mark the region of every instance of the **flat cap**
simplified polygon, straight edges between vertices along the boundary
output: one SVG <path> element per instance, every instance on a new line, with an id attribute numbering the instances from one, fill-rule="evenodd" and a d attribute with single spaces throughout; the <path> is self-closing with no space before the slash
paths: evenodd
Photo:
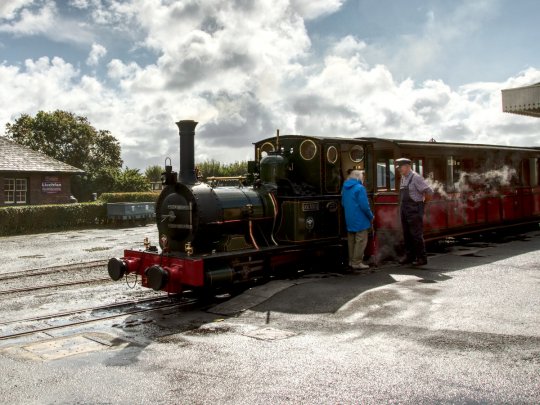
<path id="1" fill-rule="evenodd" d="M 404 165 L 411 165 L 412 163 L 410 159 L 406 158 L 400 158 L 395 161 L 397 167 Z"/>

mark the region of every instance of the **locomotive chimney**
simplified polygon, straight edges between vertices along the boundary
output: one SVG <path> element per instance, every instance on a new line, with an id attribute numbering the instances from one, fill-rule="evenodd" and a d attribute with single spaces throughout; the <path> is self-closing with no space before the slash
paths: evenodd
<path id="1" fill-rule="evenodd" d="M 195 170 L 194 157 L 194 144 L 195 128 L 198 122 L 191 120 L 182 120 L 176 123 L 179 129 L 180 143 L 180 182 L 187 184 L 195 184 L 197 181 Z"/>

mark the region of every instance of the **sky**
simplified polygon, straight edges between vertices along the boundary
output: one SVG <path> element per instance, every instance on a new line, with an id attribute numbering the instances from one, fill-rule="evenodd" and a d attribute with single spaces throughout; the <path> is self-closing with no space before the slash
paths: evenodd
<path id="1" fill-rule="evenodd" d="M 501 112 L 501 89 L 540 83 L 539 25 L 540 0 L 213 0 L 1 0 L 0 5 L 0 134 L 4 133 L 6 123 L 14 122 L 20 115 L 60 109 L 87 117 L 94 127 L 110 131 L 120 142 L 125 166 L 142 170 L 151 165 L 162 165 L 167 155 L 178 168 L 178 119 L 192 119 L 199 122 L 196 132 L 196 161 L 215 159 L 224 163 L 253 158 L 253 142 L 280 133 L 325 136 L 359 137 L 363 136 L 527 146 L 540 146 L 540 119 Z"/>

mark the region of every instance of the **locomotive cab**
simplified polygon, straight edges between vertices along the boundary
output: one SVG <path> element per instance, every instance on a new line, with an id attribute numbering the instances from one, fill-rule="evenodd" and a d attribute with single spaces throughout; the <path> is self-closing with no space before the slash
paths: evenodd
<path id="1" fill-rule="evenodd" d="M 276 240 L 282 243 L 300 244 L 317 241 L 339 240 L 344 232 L 341 203 L 341 186 L 347 175 L 347 169 L 363 169 L 368 159 L 368 142 L 336 138 L 326 138 L 296 135 L 284 135 L 266 139 L 255 143 L 256 166 L 260 167 L 260 178 L 263 185 L 270 185 L 275 196 L 278 207 L 278 215 L 275 233 Z"/>

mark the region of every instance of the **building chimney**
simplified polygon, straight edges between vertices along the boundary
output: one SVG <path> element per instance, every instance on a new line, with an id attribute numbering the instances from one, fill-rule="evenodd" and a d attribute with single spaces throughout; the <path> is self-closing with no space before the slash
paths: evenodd
<path id="1" fill-rule="evenodd" d="M 194 162 L 194 144 L 195 128 L 198 122 L 191 120 L 182 120 L 176 123 L 179 129 L 180 143 L 180 182 L 186 184 L 195 184 L 197 181 Z"/>

